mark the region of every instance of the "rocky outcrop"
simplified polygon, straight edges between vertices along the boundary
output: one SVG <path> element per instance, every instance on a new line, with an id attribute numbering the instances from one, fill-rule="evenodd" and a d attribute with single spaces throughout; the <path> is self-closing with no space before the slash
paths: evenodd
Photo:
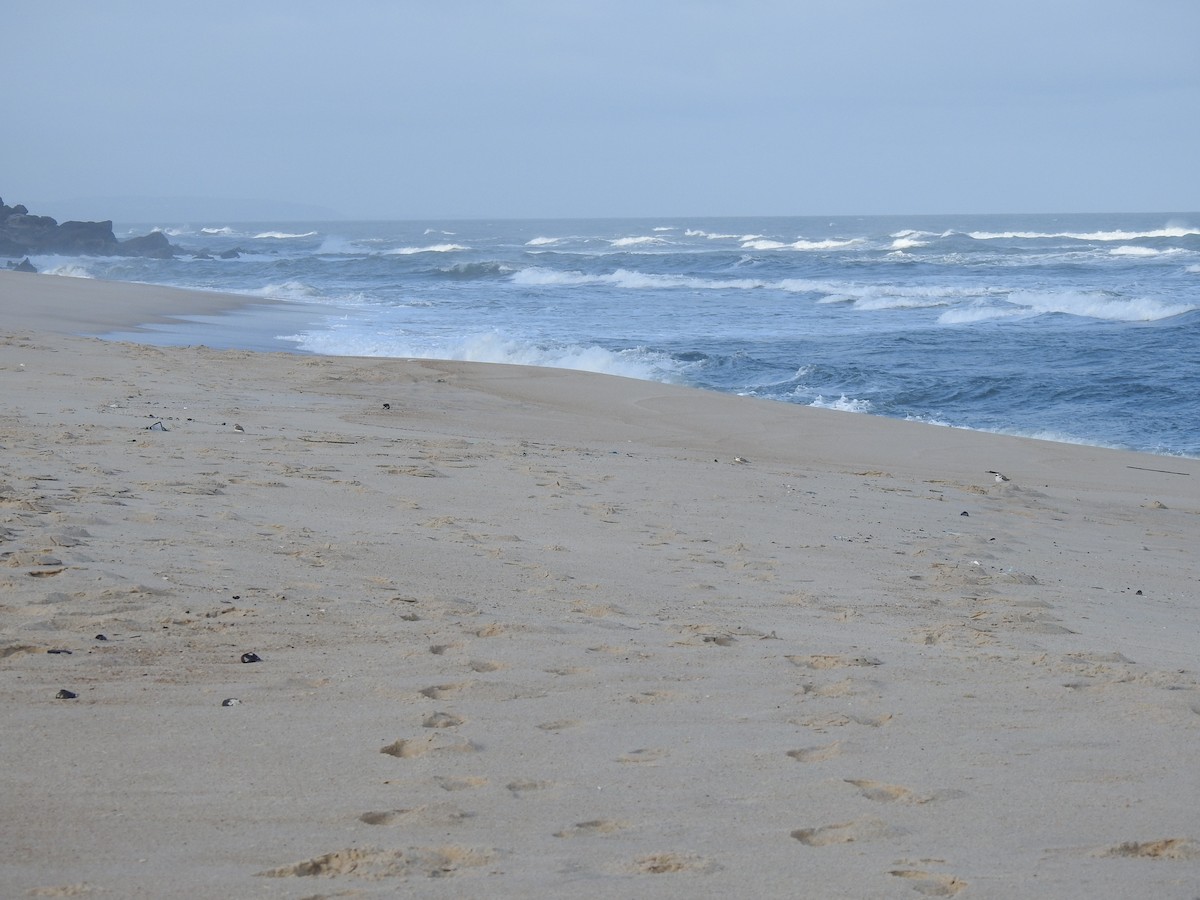
<path id="1" fill-rule="evenodd" d="M 159 230 L 143 236 L 131 238 L 119 243 L 120 249 L 119 255 L 161 258 L 170 258 L 174 256 L 176 249 L 168 240 L 165 234 Z"/>
<path id="2" fill-rule="evenodd" d="M 60 224 L 53 217 L 32 215 L 24 205 L 7 206 L 0 199 L 0 257 L 6 256 L 12 258 L 41 254 L 56 254 L 76 256 L 134 256 L 168 258 L 174 256 L 176 249 L 160 231 L 120 242 L 112 231 L 112 221 L 92 222 L 68 221 Z"/>

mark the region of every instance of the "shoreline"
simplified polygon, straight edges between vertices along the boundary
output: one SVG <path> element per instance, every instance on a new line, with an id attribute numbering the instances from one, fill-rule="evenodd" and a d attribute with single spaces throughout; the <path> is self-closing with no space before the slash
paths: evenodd
<path id="1" fill-rule="evenodd" d="M 0 270 L 0 312 L 8 321 L 24 323 L 24 327 L 61 334 L 87 336 L 112 341 L 142 343 L 147 336 L 154 335 L 150 346 L 169 347 L 207 346 L 217 349 L 321 357 L 316 353 L 291 346 L 275 334 L 279 326 L 265 327 L 255 319 L 255 309 L 289 309 L 299 327 L 307 323 L 310 308 L 270 298 L 147 284 L 65 276 L 37 275 Z M 987 436 L 1140 455 L 1153 459 L 1199 461 L 1200 457 L 1171 453 L 1158 453 L 1115 446 L 905 420 L 866 413 L 853 413 L 873 420 Z M 35 309 L 18 309 L 12 306 L 19 290 L 37 287 Z M 689 390 L 756 402 L 782 402 L 685 386 Z M 163 313 L 163 299 L 180 304 L 178 312 Z M 517 363 L 471 363 L 463 364 L 521 368 Z M 348 359 L 408 359 L 403 357 L 338 357 Z M 57 280 L 30 284 L 22 279 L 37 278 Z M 605 377 L 621 377 L 578 370 L 565 370 Z M 801 407 L 812 411 L 842 413 L 817 407 Z M 207 330 L 197 335 L 196 327 L 202 325 Z"/>
<path id="2" fill-rule="evenodd" d="M 0 876 L 15 894 L 174 897 L 295 897 L 339 893 L 449 897 L 754 895 L 1011 897 L 1182 896 L 1200 874 L 1200 823 L 1193 808 L 1200 746 L 1195 536 L 1200 514 L 1200 462 L 848 414 L 592 373 L 490 364 L 152 346 L 76 336 L 88 327 L 133 328 L 172 302 L 212 302 L 201 314 L 236 308 L 245 298 L 0 272 L 0 448 L 0 731 L 5 745 Z"/>

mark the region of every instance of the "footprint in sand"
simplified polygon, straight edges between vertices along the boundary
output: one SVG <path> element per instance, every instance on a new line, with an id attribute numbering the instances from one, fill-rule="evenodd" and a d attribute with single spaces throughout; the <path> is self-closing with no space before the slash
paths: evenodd
<path id="1" fill-rule="evenodd" d="M 359 820 L 365 824 L 377 826 L 420 825 L 440 827 L 459 824 L 473 817 L 475 813 L 463 810 L 451 804 L 430 804 L 411 808 L 366 812 L 359 816 Z"/>
<path id="2" fill-rule="evenodd" d="M 859 788 L 863 796 L 870 800 L 883 803 L 894 802 L 917 804 L 924 804 L 935 798 L 927 796 L 921 796 L 906 788 L 865 779 L 844 779 L 847 783 Z"/>
<path id="3" fill-rule="evenodd" d="M 526 779 L 510 781 L 505 787 L 516 797 L 520 797 L 530 792 L 548 789 L 554 786 L 554 782 L 548 781 L 527 780 Z"/>
<path id="4" fill-rule="evenodd" d="M 436 685 L 423 689 L 418 693 L 430 699 L 439 700 L 457 696 L 469 688 L 474 683 L 468 681 L 455 683 Z"/>
<path id="5" fill-rule="evenodd" d="M 443 729 L 457 727 L 465 724 L 466 720 L 459 716 L 449 713 L 438 711 L 426 717 L 422 723 L 425 728 Z"/>
<path id="6" fill-rule="evenodd" d="M 866 817 L 848 822 L 814 828 L 798 829 L 791 832 L 791 836 L 807 846 L 817 847 L 883 838 L 895 834 L 895 830 L 880 819 Z"/>
<path id="7" fill-rule="evenodd" d="M 644 748 L 631 751 L 617 758 L 617 762 L 632 764 L 652 764 L 669 755 L 669 750 L 660 748 Z"/>
<path id="8" fill-rule="evenodd" d="M 883 727 L 887 725 L 893 717 L 890 713 L 876 716 L 850 716 L 839 713 L 826 714 L 803 720 L 788 719 L 791 723 L 801 725 L 820 733 L 832 727 L 843 727 L 854 724 L 875 728 Z"/>
<path id="9" fill-rule="evenodd" d="M 890 875 L 907 880 L 910 887 L 919 893 L 928 896 L 942 897 L 956 895 L 967 887 L 968 883 L 954 876 L 909 869 L 898 869 L 889 871 Z"/>
<path id="10" fill-rule="evenodd" d="M 477 752 L 480 748 L 471 742 L 467 741 L 449 741 L 439 740 L 436 735 L 426 738 L 407 740 L 398 740 L 380 749 L 380 753 L 402 759 L 413 759 L 422 757 L 432 753 L 442 754 L 447 753 L 468 753 Z"/>
<path id="11" fill-rule="evenodd" d="M 488 785 L 488 778 L 479 776 L 457 777 L 436 776 L 433 780 L 442 789 L 449 792 L 454 792 L 479 788 Z"/>
<path id="12" fill-rule="evenodd" d="M 505 668 L 504 664 L 498 662 L 481 660 L 472 660 L 468 665 L 474 671 L 478 673 L 483 673 L 494 672 L 499 670 Z"/>
<path id="13" fill-rule="evenodd" d="M 597 836 L 613 834 L 629 827 L 628 823 L 612 820 L 601 819 L 578 823 L 570 827 L 554 833 L 555 837 L 563 838 Z"/>
<path id="14" fill-rule="evenodd" d="M 1200 859 L 1200 843 L 1186 838 L 1172 838 L 1145 842 L 1126 842 L 1099 852 L 1097 855 L 1105 857 L 1127 857 L 1148 859 L 1185 860 Z"/>
<path id="15" fill-rule="evenodd" d="M 876 658 L 867 656 L 852 656 L 828 654 L 817 654 L 815 655 L 789 655 L 785 657 L 788 661 L 797 666 L 817 670 L 847 667 L 868 667 L 882 665 L 882 661 Z"/>
<path id="16" fill-rule="evenodd" d="M 715 871 L 719 868 L 714 862 L 695 855 L 674 853 L 659 853 L 640 857 L 634 860 L 633 871 L 637 873 L 658 875 L 662 874 L 689 873 L 707 874 Z"/>
<path id="17" fill-rule="evenodd" d="M 822 762 L 837 757 L 842 753 L 840 741 L 822 747 L 804 748 L 788 751 L 787 756 L 800 762 Z"/>
<path id="18" fill-rule="evenodd" d="M 419 847 L 394 850 L 379 850 L 350 848 L 336 851 L 296 863 L 257 873 L 263 877 L 330 877 L 349 876 L 373 880 L 389 877 L 421 876 L 430 877 L 445 877 L 458 874 L 463 870 L 486 866 L 498 857 L 496 851 L 453 846 Z"/>
<path id="19" fill-rule="evenodd" d="M 552 732 L 562 731 L 583 724 L 578 720 L 571 720 L 558 720 L 539 724 L 537 727 L 542 730 Z"/>

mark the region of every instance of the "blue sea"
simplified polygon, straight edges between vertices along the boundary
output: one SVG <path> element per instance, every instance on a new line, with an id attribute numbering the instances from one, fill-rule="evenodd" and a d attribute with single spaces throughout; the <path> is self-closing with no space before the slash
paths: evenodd
<path id="1" fill-rule="evenodd" d="M 161 229 L 186 253 L 176 260 L 34 258 L 42 271 L 215 290 L 285 301 L 219 317 L 191 317 L 129 337 L 148 342 L 364 356 L 426 357 L 564 367 L 629 376 L 790 403 L 1009 434 L 1196 457 L 1200 448 L 1200 214 L 1187 214 L 443 221 L 286 223 L 164 222 L 118 224 L 119 238 Z"/>

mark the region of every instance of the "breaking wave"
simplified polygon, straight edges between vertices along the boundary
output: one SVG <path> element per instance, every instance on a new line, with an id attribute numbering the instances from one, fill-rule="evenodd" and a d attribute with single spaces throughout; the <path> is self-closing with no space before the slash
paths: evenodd
<path id="1" fill-rule="evenodd" d="M 1101 292 L 1057 292 L 1045 293 L 1021 291 L 1009 293 L 1006 306 L 977 306 L 946 311 L 938 319 L 939 323 L 954 325 L 991 320 L 1052 314 L 1062 314 L 1086 318 L 1123 322 L 1145 322 L 1162 320 L 1200 309 L 1200 304 L 1173 304 L 1150 298 L 1122 298 Z"/>
<path id="2" fill-rule="evenodd" d="M 424 253 L 443 253 L 465 251 L 470 249 L 462 245 L 451 243 L 441 243 L 427 246 L 412 246 L 396 248 L 390 250 L 384 251 L 384 255 L 398 255 L 402 256 L 419 254 Z"/>
<path id="3" fill-rule="evenodd" d="M 1055 232 L 1051 233 L 1027 231 L 989 232 L 980 231 L 968 232 L 968 236 L 977 240 L 1018 239 L 1027 240 L 1050 239 L 1064 239 L 1105 242 L 1163 238 L 1179 238 L 1200 235 L 1200 231 L 1182 225 L 1146 231 L 1128 231 L 1118 230 L 1081 233 L 1077 232 Z"/>
<path id="4" fill-rule="evenodd" d="M 649 380 L 670 381 L 679 366 L 668 356 L 643 349 L 613 351 L 594 345 L 530 341 L 494 331 L 441 339 L 420 339 L 407 335 L 370 335 L 359 332 L 343 333 L 336 330 L 321 330 L 283 336 L 279 339 L 295 342 L 302 350 L 328 355 L 455 360 L 570 369 Z"/>

